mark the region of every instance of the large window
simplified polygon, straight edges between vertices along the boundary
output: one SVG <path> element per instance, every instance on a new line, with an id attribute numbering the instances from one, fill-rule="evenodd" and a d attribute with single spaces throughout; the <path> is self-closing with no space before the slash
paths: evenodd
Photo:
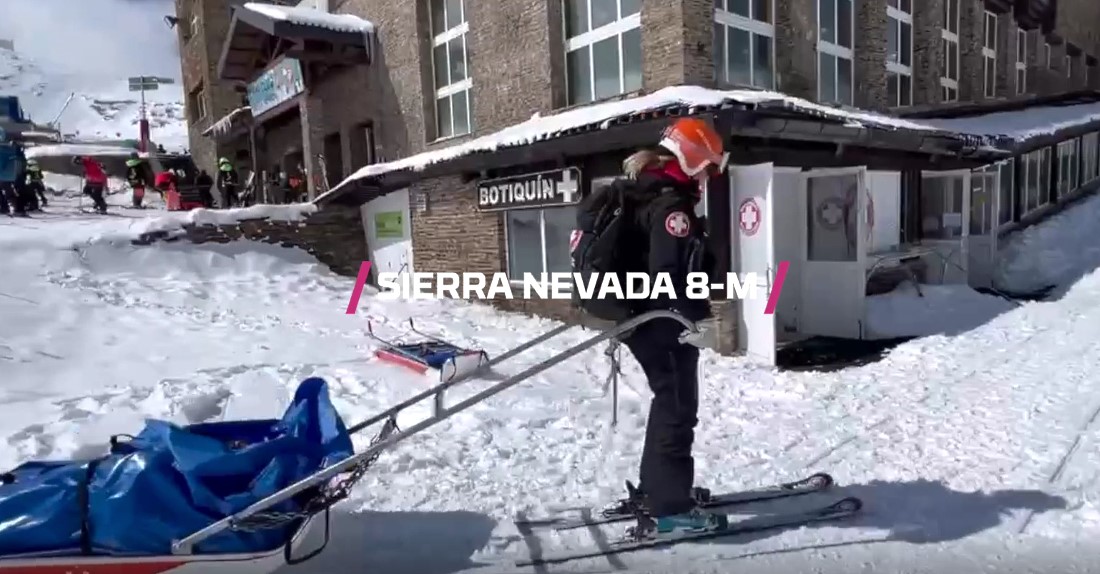
<path id="1" fill-rule="evenodd" d="M 996 72 L 997 54 L 996 50 L 997 42 L 997 15 L 987 10 L 984 14 L 984 28 L 982 54 L 983 63 L 984 91 L 986 98 L 992 98 L 996 96 Z"/>
<path id="2" fill-rule="evenodd" d="M 998 164 L 1000 169 L 999 190 L 999 214 L 998 221 L 1002 225 L 1012 222 L 1015 218 L 1015 211 L 1016 211 L 1014 190 L 1015 178 L 1015 159 L 1009 159 Z"/>
<path id="3" fill-rule="evenodd" d="M 436 115 L 437 137 L 443 138 L 467 134 L 473 131 L 471 92 L 472 82 L 468 73 L 466 49 L 466 35 L 469 29 L 464 12 L 463 0 L 431 0 L 431 24 L 433 36 L 433 57 L 436 98 Z"/>
<path id="4" fill-rule="evenodd" d="M 740 86 L 752 86 L 765 89 L 774 89 L 774 45 L 775 31 L 773 23 L 773 12 L 774 0 L 715 0 L 715 54 L 716 78 L 721 83 Z"/>
<path id="5" fill-rule="evenodd" d="M 522 281 L 525 273 L 534 273 L 571 272 L 571 262 L 569 248 L 570 235 L 575 226 L 576 214 L 576 206 L 568 206 L 540 209 L 529 209 L 508 211 L 505 218 L 507 245 L 507 269 L 510 280 Z"/>
<path id="6" fill-rule="evenodd" d="M 1016 94 L 1021 95 L 1027 92 L 1027 33 L 1022 29 L 1017 29 L 1017 39 L 1015 69 L 1015 74 Z"/>
<path id="7" fill-rule="evenodd" d="M 922 238 L 932 240 L 961 238 L 963 223 L 963 195 L 966 183 L 964 177 L 959 175 L 944 176 L 940 175 L 925 175 L 922 180 L 920 207 Z"/>
<path id="8" fill-rule="evenodd" d="M 1051 158 L 1050 148 L 1044 148 L 1021 156 L 1021 179 L 1020 183 L 1023 194 L 1023 213 L 1027 214 L 1044 205 L 1050 201 L 1050 180 Z"/>
<path id="9" fill-rule="evenodd" d="M 642 84 L 642 72 L 640 0 L 563 0 L 565 4 L 566 57 L 569 105 L 586 103 L 641 89 Z"/>
<path id="10" fill-rule="evenodd" d="M 887 83 L 889 103 L 894 106 L 907 106 L 912 104 L 912 57 L 913 53 L 912 14 L 912 0 L 888 0 L 887 10 L 888 22 Z"/>
<path id="11" fill-rule="evenodd" d="M 1087 184 L 1100 176 L 1100 143 L 1100 134 L 1096 133 L 1082 135 L 1081 142 L 1081 185 Z"/>
<path id="12" fill-rule="evenodd" d="M 1073 61 L 1072 56 L 1067 54 L 1064 58 L 1064 63 L 1065 73 L 1067 78 L 1073 78 Z"/>
<path id="13" fill-rule="evenodd" d="M 960 19 L 959 0 L 944 0 L 944 8 L 941 35 L 943 46 L 943 58 L 942 73 L 940 82 L 942 89 L 942 101 L 947 102 L 958 101 L 960 57 L 960 44 L 959 39 Z"/>
<path id="14" fill-rule="evenodd" d="M 1062 142 L 1057 145 L 1058 166 L 1057 197 L 1060 198 L 1076 190 L 1079 186 L 1078 161 L 1078 140 L 1075 138 L 1071 140 Z"/>
<path id="15" fill-rule="evenodd" d="M 201 82 L 188 94 L 188 108 L 189 120 L 192 124 L 200 121 L 206 118 L 207 114 L 206 96 L 205 89 Z"/>
<path id="16" fill-rule="evenodd" d="M 853 101 L 854 86 L 853 63 L 854 16 L 852 0 L 817 0 L 818 34 L 818 98 L 821 102 L 851 105 Z"/>

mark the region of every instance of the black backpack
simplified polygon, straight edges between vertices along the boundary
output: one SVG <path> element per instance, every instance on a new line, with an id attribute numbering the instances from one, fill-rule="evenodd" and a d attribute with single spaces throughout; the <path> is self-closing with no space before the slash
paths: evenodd
<path id="1" fill-rule="evenodd" d="M 597 319 L 619 322 L 630 318 L 635 312 L 635 306 L 632 301 L 612 297 L 604 299 L 598 298 L 605 274 L 618 274 L 620 285 L 625 286 L 625 272 L 639 270 L 631 268 L 635 260 L 622 247 L 632 234 L 634 200 L 627 188 L 633 184 L 625 180 L 617 180 L 586 198 L 578 208 L 577 224 L 570 241 L 572 268 L 574 274 L 572 304 Z M 582 298 L 577 280 L 578 275 L 590 292 L 590 297 Z"/>

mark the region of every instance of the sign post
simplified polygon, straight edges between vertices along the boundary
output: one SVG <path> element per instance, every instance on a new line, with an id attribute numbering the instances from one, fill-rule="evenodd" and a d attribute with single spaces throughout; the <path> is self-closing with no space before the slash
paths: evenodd
<path id="1" fill-rule="evenodd" d="M 150 138 L 149 122 L 147 116 L 147 106 L 145 96 L 145 91 L 159 90 L 159 85 L 163 84 L 167 85 L 174 84 L 174 80 L 170 78 L 148 76 L 128 77 L 129 87 L 129 91 L 133 92 L 137 91 L 141 93 L 140 119 L 139 122 L 140 140 L 139 149 L 143 152 L 147 152 Z"/>

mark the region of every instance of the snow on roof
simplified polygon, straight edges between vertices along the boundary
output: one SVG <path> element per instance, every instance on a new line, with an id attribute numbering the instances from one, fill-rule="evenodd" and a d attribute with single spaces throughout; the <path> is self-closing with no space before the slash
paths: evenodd
<path id="1" fill-rule="evenodd" d="M 114 145 L 80 144 L 52 144 L 30 147 L 26 149 L 25 154 L 27 158 L 44 157 L 73 156 L 110 156 L 127 157 L 132 153 L 136 153 L 136 149 Z M 149 154 L 139 154 L 145 156 Z"/>
<path id="2" fill-rule="evenodd" d="M 471 154 L 527 144 L 549 139 L 564 131 L 589 125 L 600 124 L 600 129 L 606 129 L 612 120 L 676 105 L 699 106 L 717 106 L 728 103 L 756 104 L 761 103 L 783 103 L 795 109 L 842 121 L 851 127 L 870 126 L 889 129 L 905 129 L 938 132 L 943 130 L 920 121 L 908 120 L 865 111 L 839 109 L 819 104 L 777 92 L 758 90 L 717 90 L 694 86 L 673 86 L 642 96 L 580 107 L 543 117 L 537 114 L 526 121 L 464 143 L 384 163 L 365 166 L 326 193 L 318 197 L 316 202 L 334 193 L 349 182 L 390 172 L 404 170 L 420 171 L 431 165 Z"/>
<path id="3" fill-rule="evenodd" d="M 962 133 L 991 136 L 1002 136 L 1021 142 L 1037 137 L 1054 134 L 1059 131 L 1100 120 L 1100 102 L 1084 104 L 1034 107 L 1014 111 L 1000 112 L 968 117 L 944 119 L 920 119 L 924 124 L 946 130 Z"/>
<path id="4" fill-rule="evenodd" d="M 226 133 L 231 129 L 233 120 L 236 116 L 245 112 L 251 112 L 251 106 L 245 106 L 235 109 L 214 123 L 206 130 L 201 133 L 205 136 L 212 133 L 219 135 Z"/>
<path id="5" fill-rule="evenodd" d="M 263 3 L 248 2 L 243 5 L 244 9 L 278 20 L 285 21 L 295 24 L 320 27 L 340 32 L 369 33 L 375 30 L 373 23 L 353 15 L 345 14 L 333 14 L 312 8 L 301 6 L 282 6 Z"/>

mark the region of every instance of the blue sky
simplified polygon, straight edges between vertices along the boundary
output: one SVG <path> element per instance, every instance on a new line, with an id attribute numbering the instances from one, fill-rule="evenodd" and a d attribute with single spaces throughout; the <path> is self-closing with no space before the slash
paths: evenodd
<path id="1" fill-rule="evenodd" d="M 0 0 L 0 38 L 13 40 L 17 51 L 33 58 L 45 67 L 55 71 L 84 71 L 119 77 L 134 75 L 155 75 L 179 78 L 180 72 L 176 32 L 165 25 L 164 16 L 174 14 L 174 0 Z"/>

